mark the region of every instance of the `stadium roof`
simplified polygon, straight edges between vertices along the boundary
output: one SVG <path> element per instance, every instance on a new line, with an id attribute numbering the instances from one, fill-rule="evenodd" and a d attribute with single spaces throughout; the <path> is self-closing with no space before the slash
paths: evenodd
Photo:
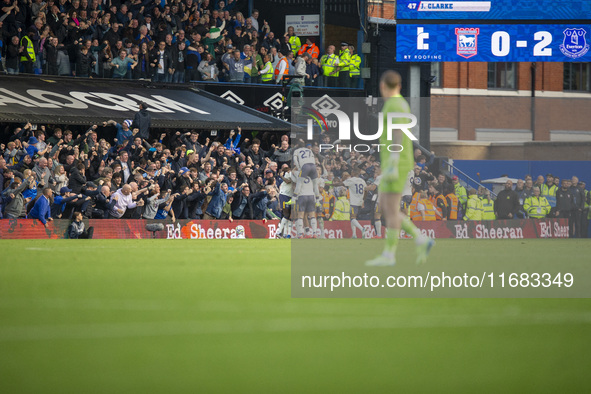
<path id="1" fill-rule="evenodd" d="M 245 130 L 276 131 L 289 131 L 291 124 L 247 107 L 234 103 L 198 89 L 180 85 L 172 85 L 154 84 L 148 81 L 103 80 L 23 76 L 0 76 L 0 122 L 20 122 L 89 125 L 100 123 L 109 119 L 120 120 L 130 118 L 138 111 L 138 104 L 142 101 L 148 104 L 152 119 L 152 127 L 204 129 L 230 129 L 240 126 Z"/>

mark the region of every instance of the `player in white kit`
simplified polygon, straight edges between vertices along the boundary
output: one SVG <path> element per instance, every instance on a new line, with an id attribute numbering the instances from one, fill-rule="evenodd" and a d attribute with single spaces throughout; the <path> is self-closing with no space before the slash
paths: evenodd
<path id="1" fill-rule="evenodd" d="M 279 175 L 283 181 L 280 186 L 279 193 L 279 201 L 282 212 L 282 218 L 277 231 L 276 238 L 287 238 L 291 237 L 292 229 L 292 205 L 287 203 L 292 199 L 294 187 L 295 184 L 292 179 L 292 172 L 290 168 L 285 166 L 280 170 Z"/>
<path id="2" fill-rule="evenodd" d="M 312 183 L 314 195 L 317 199 L 320 195 L 318 188 L 318 176 L 316 168 L 316 163 L 314 154 L 312 150 L 303 146 L 302 142 L 300 142 L 295 150 L 294 149 L 292 164 L 294 168 L 294 172 L 297 173 L 297 179 L 294 194 L 296 198 L 301 194 L 301 190 L 304 179 L 309 178 Z"/>
<path id="3" fill-rule="evenodd" d="M 304 178 L 297 176 L 292 172 L 292 179 L 295 181 L 301 180 L 301 188 L 300 193 L 297 197 L 295 208 L 296 210 L 296 223 L 297 237 L 301 239 L 304 235 L 304 223 L 303 218 L 306 216 L 312 230 L 312 237 L 316 234 L 317 230 L 316 207 L 316 198 L 314 194 L 314 188 L 312 180 L 308 177 Z"/>
<path id="4" fill-rule="evenodd" d="M 346 186 L 349 191 L 351 210 L 351 219 L 352 237 L 357 238 L 356 228 L 361 231 L 361 237 L 365 239 L 365 231 L 357 219 L 357 217 L 363 205 L 363 201 L 365 196 L 365 189 L 367 185 L 365 181 L 359 177 L 361 172 L 358 168 L 354 168 L 350 177 L 345 172 L 343 182 L 339 183 L 333 183 L 333 186 Z"/>

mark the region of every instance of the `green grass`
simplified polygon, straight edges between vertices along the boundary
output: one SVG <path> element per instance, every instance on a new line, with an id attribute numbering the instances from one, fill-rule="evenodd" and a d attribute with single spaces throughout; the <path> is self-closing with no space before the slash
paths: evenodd
<path id="1" fill-rule="evenodd" d="M 353 392 L 384 391 L 413 392 L 589 392 L 591 301 L 583 299 L 290 299 L 290 242 L 259 240 L 203 241 L 129 240 L 111 241 L 30 241 L 0 241 L 0 393 L 60 393 Z M 442 240 L 437 244 L 436 257 L 450 259 L 471 254 L 493 258 L 499 249 L 513 256 L 590 259 L 591 249 L 587 241 L 491 241 L 487 242 Z M 411 252 L 411 242 L 401 242 L 401 256 Z"/>

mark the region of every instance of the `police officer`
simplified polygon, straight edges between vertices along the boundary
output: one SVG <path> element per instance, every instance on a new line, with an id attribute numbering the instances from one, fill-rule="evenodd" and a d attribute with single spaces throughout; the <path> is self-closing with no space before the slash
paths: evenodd
<path id="1" fill-rule="evenodd" d="M 350 78 L 349 73 L 350 69 L 351 57 L 348 44 L 342 41 L 341 45 L 341 49 L 339 53 L 339 86 L 344 88 L 348 88 L 350 84 Z"/>
<path id="2" fill-rule="evenodd" d="M 356 53 L 353 45 L 349 45 L 349 50 L 351 55 L 349 75 L 350 77 L 350 88 L 359 88 L 360 73 L 361 57 Z"/>
<path id="3" fill-rule="evenodd" d="M 339 57 L 334 53 L 335 49 L 334 45 L 328 46 L 326 54 L 322 56 L 321 61 L 321 67 L 326 87 L 338 87 L 339 71 Z"/>

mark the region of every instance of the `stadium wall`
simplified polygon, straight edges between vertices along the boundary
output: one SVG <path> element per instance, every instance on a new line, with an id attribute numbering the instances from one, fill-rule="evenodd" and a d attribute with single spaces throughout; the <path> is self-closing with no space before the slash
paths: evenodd
<path id="1" fill-rule="evenodd" d="M 85 221 L 86 227 L 93 226 L 95 239 L 232 239 L 246 238 L 275 239 L 278 221 L 231 221 L 184 220 L 173 223 L 166 221 L 92 219 Z M 524 219 L 520 220 L 472 221 L 450 221 L 416 222 L 423 233 L 433 238 L 480 239 L 517 239 L 540 238 L 568 238 L 568 221 L 564 219 Z M 49 222 L 47 229 L 39 220 L 27 219 L 0 220 L 0 239 L 65 239 L 70 220 L 56 220 Z M 350 221 L 325 222 L 325 238 L 337 239 L 352 238 Z M 360 221 L 369 236 L 375 236 L 375 230 L 369 221 Z M 153 233 L 145 228 L 147 224 L 161 223 L 164 230 Z M 411 238 L 403 233 L 402 238 Z"/>
<path id="2" fill-rule="evenodd" d="M 500 177 L 505 174 L 512 178 L 523 179 L 526 174 L 532 175 L 534 182 L 538 175 L 545 176 L 549 173 L 562 179 L 577 176 L 580 181 L 585 181 L 588 185 L 591 184 L 591 161 L 532 161 L 510 160 L 453 160 L 453 165 L 477 181 L 480 173 L 480 179 L 483 180 Z"/>
<path id="3" fill-rule="evenodd" d="M 591 160 L 591 142 L 524 142 L 520 143 L 484 142 L 450 141 L 448 142 L 438 141 L 431 142 L 431 148 L 439 156 L 463 160 L 546 160 L 550 159 L 554 161 Z"/>

